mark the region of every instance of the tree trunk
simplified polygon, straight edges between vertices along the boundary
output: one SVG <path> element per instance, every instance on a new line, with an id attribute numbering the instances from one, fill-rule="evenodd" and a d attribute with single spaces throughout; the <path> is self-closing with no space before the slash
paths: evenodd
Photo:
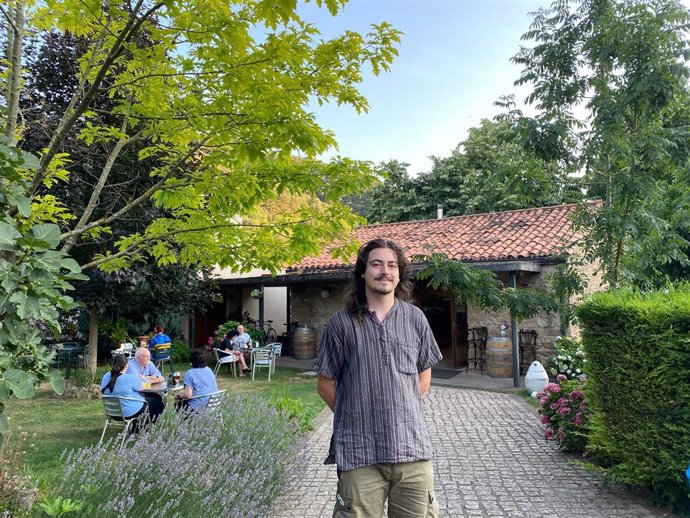
<path id="1" fill-rule="evenodd" d="M 21 64 L 23 41 L 24 13 L 24 0 L 16 0 L 13 13 L 11 7 L 8 14 L 10 18 L 8 22 L 8 36 L 8 51 L 9 71 L 7 83 L 7 121 L 5 129 L 5 134 L 9 141 L 9 146 L 15 146 L 17 139 L 17 121 L 19 113 L 19 95 L 21 84 Z"/>
<path id="2" fill-rule="evenodd" d="M 98 343 L 98 338 L 99 316 L 96 308 L 91 308 L 89 316 L 89 321 L 88 344 L 89 349 L 88 354 L 88 370 L 95 371 L 97 367 Z"/>

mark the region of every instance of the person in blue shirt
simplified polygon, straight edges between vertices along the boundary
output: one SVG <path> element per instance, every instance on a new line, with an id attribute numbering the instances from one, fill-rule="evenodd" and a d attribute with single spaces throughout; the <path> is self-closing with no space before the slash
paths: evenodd
<path id="1" fill-rule="evenodd" d="M 155 335 L 149 340 L 148 345 L 149 348 L 152 352 L 155 346 L 155 345 L 167 343 L 171 343 L 171 339 L 168 335 L 164 333 L 164 329 L 162 325 L 159 324 L 154 327 Z"/>
<path id="2" fill-rule="evenodd" d="M 121 400 L 122 414 L 125 418 L 129 419 L 140 415 L 145 411 L 144 398 L 139 392 L 144 386 L 144 382 L 141 378 L 127 373 L 129 366 L 126 356 L 120 354 L 115 356 L 112 361 L 111 370 L 104 375 L 101 381 L 100 387 L 103 394 L 131 398 L 136 401 L 125 400 Z M 149 405 L 148 409 L 150 418 L 154 420 L 162 413 L 164 406 L 159 397 L 160 404 L 154 405 Z M 132 432 L 137 434 L 138 421 L 133 424 Z"/>
<path id="3" fill-rule="evenodd" d="M 236 347 L 242 350 L 247 348 L 251 348 L 252 344 L 252 340 L 250 335 L 245 331 L 245 327 L 241 324 L 236 327 L 238 335 L 235 339 L 235 343 Z"/>
<path id="4" fill-rule="evenodd" d="M 197 411 L 204 407 L 208 402 L 208 398 L 188 399 L 198 395 L 213 393 L 218 390 L 215 377 L 212 370 L 207 365 L 205 354 L 201 351 L 192 351 L 190 360 L 192 368 L 185 373 L 184 380 L 184 391 L 176 396 L 177 401 L 176 406 L 177 410 Z"/>
<path id="5" fill-rule="evenodd" d="M 151 352 L 145 347 L 139 347 L 135 353 L 135 357 L 129 360 L 129 373 L 139 377 L 143 380 L 153 383 L 158 383 L 164 381 L 164 378 L 161 373 L 151 361 Z"/>

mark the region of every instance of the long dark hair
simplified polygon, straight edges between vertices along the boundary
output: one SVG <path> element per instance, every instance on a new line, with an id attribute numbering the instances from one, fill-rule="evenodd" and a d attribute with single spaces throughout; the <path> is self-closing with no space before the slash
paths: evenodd
<path id="1" fill-rule="evenodd" d="M 395 290 L 395 297 L 401 300 L 407 301 L 412 298 L 413 286 L 410 271 L 410 264 L 405 255 L 403 250 L 398 244 L 391 240 L 383 239 L 374 239 L 365 244 L 360 247 L 354 269 L 347 306 L 348 311 L 356 315 L 361 320 L 368 310 L 368 305 L 366 297 L 366 285 L 363 276 L 365 272 L 369 255 L 371 251 L 379 248 L 387 248 L 391 250 L 395 253 L 398 265 L 400 281 Z"/>
<path id="2" fill-rule="evenodd" d="M 110 393 L 112 393 L 114 389 L 117 378 L 122 375 L 122 371 L 127 364 L 128 360 L 126 356 L 122 354 L 118 354 L 113 357 L 110 374 L 112 374 L 106 388 L 108 388 Z M 101 391 L 105 393 L 105 388 Z"/>

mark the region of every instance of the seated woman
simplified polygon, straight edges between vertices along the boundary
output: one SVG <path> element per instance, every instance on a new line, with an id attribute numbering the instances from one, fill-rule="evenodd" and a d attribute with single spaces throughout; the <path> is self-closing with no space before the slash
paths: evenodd
<path id="1" fill-rule="evenodd" d="M 144 398 L 138 391 L 144 388 L 144 382 L 137 376 L 126 373 L 129 367 L 128 360 L 123 354 L 118 354 L 113 358 L 110 372 L 106 373 L 101 380 L 100 387 L 103 394 L 131 398 L 139 401 L 121 400 L 122 413 L 124 417 L 128 419 L 139 416 L 145 411 Z M 148 410 L 150 419 L 154 422 L 163 411 L 164 404 L 161 398 L 157 398 L 159 401 L 149 402 Z M 132 431 L 133 433 L 137 433 L 137 428 L 138 422 L 135 422 Z"/>
<path id="2" fill-rule="evenodd" d="M 208 403 L 208 398 L 189 399 L 195 396 L 212 393 L 218 390 L 215 377 L 212 370 L 207 367 L 206 356 L 202 351 L 192 351 L 190 360 L 192 368 L 185 373 L 184 382 L 184 389 L 181 394 L 176 395 L 176 410 L 197 411 L 204 407 Z"/>
<path id="3" fill-rule="evenodd" d="M 221 343 L 222 352 L 219 352 L 219 355 L 223 355 L 221 357 L 233 355 L 236 357 L 236 361 L 240 363 L 242 369 L 239 377 L 243 377 L 245 372 L 249 371 L 243 352 L 239 350 L 235 340 L 239 333 L 237 330 L 230 330 Z"/>

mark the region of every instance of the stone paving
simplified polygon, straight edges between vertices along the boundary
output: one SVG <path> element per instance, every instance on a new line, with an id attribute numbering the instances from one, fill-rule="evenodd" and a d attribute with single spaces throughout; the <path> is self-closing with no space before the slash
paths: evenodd
<path id="1" fill-rule="evenodd" d="M 570 518 L 647 517 L 676 516 L 666 511 L 649 507 L 643 499 L 620 488 L 606 487 L 598 477 L 572 462 L 573 458 L 556 450 L 553 443 L 543 440 L 543 426 L 539 424 L 535 409 L 514 394 L 433 386 L 427 398 L 426 413 L 435 450 L 435 484 L 441 517 L 566 517 Z M 310 440 L 308 458 L 296 490 L 278 501 L 271 516 L 275 518 L 318 518 L 331 516 L 336 480 L 335 467 L 323 465 L 331 432 L 332 414 L 327 410 L 320 418 Z"/>

